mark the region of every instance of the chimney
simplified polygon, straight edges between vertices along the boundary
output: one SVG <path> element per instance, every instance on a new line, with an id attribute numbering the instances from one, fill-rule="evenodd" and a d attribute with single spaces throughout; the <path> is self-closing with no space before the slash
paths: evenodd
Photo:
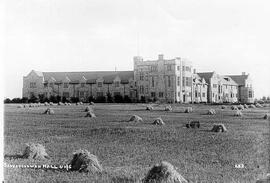
<path id="1" fill-rule="evenodd" d="M 159 54 L 158 56 L 158 60 L 163 60 L 163 54 Z"/>
<path id="2" fill-rule="evenodd" d="M 246 73 L 244 72 L 242 72 L 242 75 L 246 75 Z"/>

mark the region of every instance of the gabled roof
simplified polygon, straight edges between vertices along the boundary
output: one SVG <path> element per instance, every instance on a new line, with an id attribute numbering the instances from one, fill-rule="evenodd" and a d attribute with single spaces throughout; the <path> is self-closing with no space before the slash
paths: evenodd
<path id="1" fill-rule="evenodd" d="M 215 73 L 216 72 L 203 72 L 199 73 L 196 73 L 202 78 L 204 78 L 207 83 L 210 83 L 210 78 L 212 78 Z"/>
<path id="2" fill-rule="evenodd" d="M 134 72 L 132 71 L 94 71 L 90 72 L 43 72 L 45 82 L 46 81 L 48 81 L 51 77 L 55 78 L 56 81 L 61 82 L 59 81 L 64 81 L 67 76 L 71 81 L 71 83 L 78 83 L 81 81 L 82 77 L 85 77 L 86 81 L 86 83 L 96 83 L 96 80 L 99 78 L 103 78 L 105 83 L 112 82 L 118 75 L 121 80 L 121 82 L 124 81 L 128 81 L 131 77 L 133 80 L 134 76 Z"/>
<path id="3" fill-rule="evenodd" d="M 245 85 L 245 82 L 249 76 L 250 75 L 227 75 L 230 77 L 239 85 Z"/>
<path id="4" fill-rule="evenodd" d="M 231 77 L 227 76 L 221 76 L 222 80 L 222 83 L 228 85 L 238 85 Z"/>

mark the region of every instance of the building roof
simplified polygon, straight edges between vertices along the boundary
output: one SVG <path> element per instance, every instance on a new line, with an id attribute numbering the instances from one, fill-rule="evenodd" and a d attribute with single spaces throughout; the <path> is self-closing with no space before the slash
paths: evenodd
<path id="1" fill-rule="evenodd" d="M 69 79 L 71 83 L 79 83 L 83 77 L 86 79 L 86 83 L 96 83 L 96 81 L 98 78 L 102 78 L 104 79 L 104 83 L 112 83 L 114 79 L 118 76 L 121 80 L 122 84 L 124 82 L 128 82 L 129 80 L 134 78 L 134 72 L 132 71 L 93 71 L 91 72 L 43 72 L 43 74 L 45 82 L 49 80 L 50 78 L 54 78 L 57 82 L 61 82 L 67 79 L 65 78 L 68 78 Z"/>
<path id="2" fill-rule="evenodd" d="M 215 73 L 216 72 L 203 72 L 199 73 L 196 73 L 202 78 L 204 78 L 207 83 L 210 83 L 210 78 L 212 78 Z"/>
<path id="3" fill-rule="evenodd" d="M 228 85 L 238 85 L 231 77 L 227 76 L 221 76 L 222 80 L 222 83 Z"/>
<path id="4" fill-rule="evenodd" d="M 193 82 L 200 83 L 201 83 L 205 82 L 205 79 L 201 77 L 196 73 L 194 74 L 193 75 Z M 206 84 L 208 83 L 204 83 Z"/>
<path id="5" fill-rule="evenodd" d="M 249 75 L 227 75 L 230 77 L 239 85 L 245 85 L 245 81 L 246 81 Z"/>

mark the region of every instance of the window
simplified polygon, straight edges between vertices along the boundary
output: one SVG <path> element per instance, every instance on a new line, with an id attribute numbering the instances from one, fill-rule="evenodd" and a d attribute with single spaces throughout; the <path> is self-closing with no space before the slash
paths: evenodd
<path id="1" fill-rule="evenodd" d="M 84 97 L 84 91 L 80 91 L 79 94 L 80 97 Z"/>
<path id="2" fill-rule="evenodd" d="M 148 81 L 148 75 L 145 75 L 145 80 Z"/>
<path id="3" fill-rule="evenodd" d="M 248 94 L 249 98 L 253 98 L 253 92 L 251 91 L 247 92 L 250 94 Z"/>
<path id="4" fill-rule="evenodd" d="M 205 93 L 202 93 L 202 97 L 205 97 Z"/>
<path id="5" fill-rule="evenodd" d="M 99 82 L 97 83 L 98 87 L 102 87 L 102 82 Z"/>
<path id="6" fill-rule="evenodd" d="M 44 83 L 44 88 L 47 88 L 48 87 L 48 83 Z"/>
<path id="7" fill-rule="evenodd" d="M 217 88 L 217 84 L 213 84 L 213 88 Z"/>
<path id="8" fill-rule="evenodd" d="M 171 87 L 171 78 L 172 77 L 168 76 L 168 87 Z"/>
<path id="9" fill-rule="evenodd" d="M 68 98 L 69 98 L 69 92 L 63 92 L 63 97 Z"/>
<path id="10" fill-rule="evenodd" d="M 151 92 L 151 97 L 154 98 L 155 98 L 156 94 L 155 92 Z"/>
<path id="11" fill-rule="evenodd" d="M 85 87 L 85 83 L 81 83 L 81 87 Z"/>
<path id="12" fill-rule="evenodd" d="M 180 66 L 177 66 L 177 70 L 179 71 L 180 70 Z"/>
<path id="13" fill-rule="evenodd" d="M 205 84 L 203 84 L 203 88 L 205 88 Z"/>
<path id="14" fill-rule="evenodd" d="M 218 86 L 218 92 L 221 93 L 222 93 L 222 88 L 219 84 Z"/>
<path id="15" fill-rule="evenodd" d="M 35 93 L 34 92 L 30 92 L 30 97 L 36 96 L 35 95 Z"/>
<path id="16" fill-rule="evenodd" d="M 154 77 L 152 77 L 152 87 L 154 87 Z"/>
<path id="17" fill-rule="evenodd" d="M 183 77 L 182 80 L 182 85 L 185 86 L 185 77 Z"/>
<path id="18" fill-rule="evenodd" d="M 186 82 L 186 86 L 187 86 L 191 87 L 192 85 L 192 78 L 191 77 L 187 77 L 185 78 Z"/>
<path id="19" fill-rule="evenodd" d="M 213 99 L 215 95 L 214 94 L 213 92 Z"/>
<path id="20" fill-rule="evenodd" d="M 116 81 L 115 83 L 115 87 L 120 87 L 120 81 Z"/>
<path id="21" fill-rule="evenodd" d="M 145 93 L 148 94 L 149 90 L 148 91 L 148 86 L 146 86 L 145 89 Z"/>
<path id="22" fill-rule="evenodd" d="M 180 92 L 178 92 L 178 97 L 180 97 Z"/>
<path id="23" fill-rule="evenodd" d="M 139 77 L 142 82 L 144 80 L 144 76 L 143 72 L 140 72 Z"/>
<path id="24" fill-rule="evenodd" d="M 197 99 L 198 95 L 197 91 L 195 91 L 195 92 L 195 96 Z"/>
<path id="25" fill-rule="evenodd" d="M 68 88 L 68 83 L 64 83 L 63 88 Z"/>
<path id="26" fill-rule="evenodd" d="M 97 92 L 97 97 L 102 97 L 103 96 L 103 92 Z"/>
<path id="27" fill-rule="evenodd" d="M 170 64 L 171 65 L 167 65 L 167 71 L 172 71 L 172 65 Z"/>
<path id="28" fill-rule="evenodd" d="M 114 96 L 121 96 L 120 92 L 114 92 Z"/>
<path id="29" fill-rule="evenodd" d="M 231 98 L 235 97 L 234 96 L 232 92 L 231 94 Z"/>
<path id="30" fill-rule="evenodd" d="M 180 77 L 178 75 L 177 80 L 177 86 L 180 86 Z"/>
<path id="31" fill-rule="evenodd" d="M 143 94 L 144 92 L 144 86 L 141 85 L 140 88 L 140 93 Z"/>
<path id="32" fill-rule="evenodd" d="M 49 83 L 49 86 L 52 87 L 53 87 L 53 83 Z"/>
<path id="33" fill-rule="evenodd" d="M 185 70 L 190 72 L 191 70 L 191 68 L 187 66 L 186 65 Z"/>
<path id="34" fill-rule="evenodd" d="M 182 71 L 185 71 L 185 66 L 182 66 Z"/>
<path id="35" fill-rule="evenodd" d="M 163 98 L 163 92 L 159 92 L 159 98 Z"/>
<path id="36" fill-rule="evenodd" d="M 157 66 L 156 65 L 152 65 L 150 69 L 151 69 L 152 72 L 157 71 Z"/>
<path id="37" fill-rule="evenodd" d="M 30 88 L 36 88 L 36 82 L 30 82 Z"/>
<path id="38" fill-rule="evenodd" d="M 225 86 L 227 90 L 227 85 L 225 85 Z"/>

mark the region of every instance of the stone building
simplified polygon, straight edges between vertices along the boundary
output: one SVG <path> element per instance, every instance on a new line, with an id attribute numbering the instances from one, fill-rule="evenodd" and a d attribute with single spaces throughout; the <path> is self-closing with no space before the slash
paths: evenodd
<path id="1" fill-rule="evenodd" d="M 196 72 L 194 68 L 193 80 L 192 97 L 193 100 L 191 100 L 195 103 L 199 103 L 204 102 L 202 103 L 207 103 L 207 95 L 208 85 L 205 80 L 205 79 L 200 77 Z"/>
<path id="2" fill-rule="evenodd" d="M 40 72 L 32 70 L 28 75 L 23 78 L 23 97 L 29 98 L 33 95 L 37 97 L 39 95 L 43 95 L 48 98 L 51 96 L 57 96 L 64 97 L 68 99 L 72 97 L 78 97 L 81 101 L 85 101 L 91 96 L 95 97 L 95 98 L 103 96 L 106 97 L 109 93 L 112 97 L 117 95 L 126 96 L 133 98 L 135 97 L 133 86 L 134 84 L 133 76 L 133 71 L 112 71 L 90 72 Z"/>
<path id="3" fill-rule="evenodd" d="M 137 95 L 138 100 L 156 100 L 166 102 L 180 102 L 187 103 L 192 102 L 193 98 L 192 91 L 193 87 L 192 80 L 193 75 L 192 70 L 192 63 L 184 59 L 178 57 L 173 59 L 164 59 L 164 55 L 159 55 L 157 60 L 143 60 L 143 58 L 138 56 L 134 57 L 134 80 L 136 81 Z M 201 80 L 196 80 L 198 84 L 201 84 Z M 199 97 L 197 102 L 201 102 Z"/>
<path id="4" fill-rule="evenodd" d="M 254 101 L 254 91 L 252 87 L 252 80 L 249 74 L 247 74 L 244 72 L 242 72 L 242 75 L 228 75 L 228 77 L 232 78 L 238 85 L 238 96 L 237 98 L 239 102 L 244 103 L 253 103 Z"/>
<path id="5" fill-rule="evenodd" d="M 133 57 L 134 67 L 134 71 L 111 71 L 77 72 L 40 72 L 32 70 L 28 75 L 23 78 L 23 97 L 29 98 L 33 95 L 37 97 L 43 95 L 48 98 L 51 96 L 57 96 L 64 97 L 68 99 L 74 97 L 78 98 L 82 101 L 86 101 L 90 97 L 112 97 L 117 96 L 128 97 L 132 100 L 139 101 L 152 101 L 188 103 L 197 103 L 206 102 L 210 103 L 237 102 L 249 103 L 254 102 L 254 96 L 250 76 L 244 73 L 241 75 L 223 76 L 213 72 L 198 72 L 192 67 L 192 63 L 185 59 L 178 57 L 171 59 L 165 59 L 163 55 L 158 55 L 157 60 L 144 60 L 139 56 Z"/>
<path id="6" fill-rule="evenodd" d="M 203 72 L 198 74 L 202 79 L 203 77 L 208 85 L 207 103 L 214 103 L 233 102 L 237 102 L 238 88 L 238 84 L 236 83 L 228 76 L 227 77 L 221 76 L 214 72 Z"/>

